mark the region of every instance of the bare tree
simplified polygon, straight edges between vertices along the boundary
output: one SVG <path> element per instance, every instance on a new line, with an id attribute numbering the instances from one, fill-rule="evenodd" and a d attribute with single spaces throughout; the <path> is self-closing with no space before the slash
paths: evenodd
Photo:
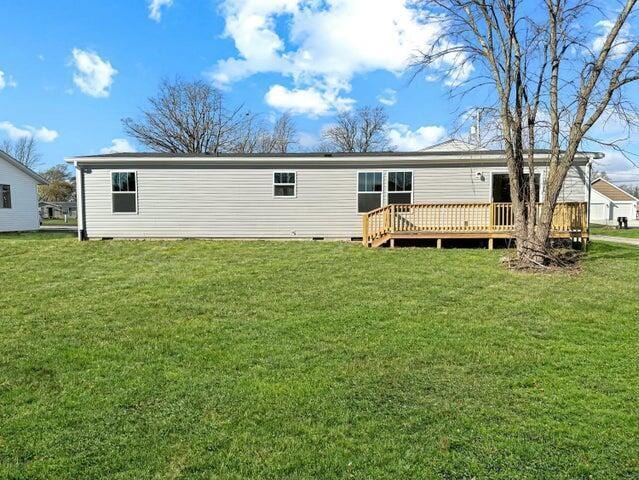
<path id="1" fill-rule="evenodd" d="M 619 185 L 619 187 L 623 190 L 636 198 L 639 198 L 639 185 L 623 184 Z"/>
<path id="2" fill-rule="evenodd" d="M 229 109 L 225 106 L 224 99 L 220 92 L 205 82 L 200 81 L 188 82 L 178 79 L 173 82 L 165 80 L 160 85 L 158 95 L 149 99 L 149 107 L 142 110 L 142 119 L 138 121 L 126 117 L 123 122 L 126 133 L 155 151 L 177 153 L 214 153 L 231 151 L 241 143 L 242 134 L 246 131 L 247 125 L 254 120 L 249 112 L 244 112 L 242 106 Z"/>
<path id="3" fill-rule="evenodd" d="M 494 97 L 494 107 L 498 113 L 500 140 L 503 146 L 510 179 L 519 266 L 544 266 L 553 260 L 548 246 L 552 219 L 565 178 L 584 140 L 594 140 L 587 135 L 600 119 L 614 116 L 627 124 L 634 123 L 637 117 L 634 105 L 622 96 L 624 88 L 639 79 L 636 57 L 639 52 L 639 42 L 630 37 L 629 21 L 636 13 L 636 0 L 625 0 L 614 9 L 609 3 L 578 0 L 545 0 L 533 3 L 522 0 L 429 0 L 424 2 L 444 25 L 447 34 L 428 51 L 422 53 L 417 63 L 421 67 L 441 68 L 444 63 L 453 66 L 451 83 L 467 93 L 469 84 L 479 92 L 483 87 L 487 97 Z M 538 161 L 538 144 L 548 145 L 548 158 L 544 200 L 539 211 L 536 207 L 534 171 Z M 603 11 L 614 12 L 614 18 L 605 24 L 611 27 L 598 39 L 585 26 L 600 18 Z M 464 83 L 464 78 L 472 70 L 470 80 Z"/>
<path id="4" fill-rule="evenodd" d="M 265 153 L 286 152 L 295 141 L 296 128 L 289 114 L 282 115 L 275 123 L 272 130 L 268 129 L 260 115 L 244 110 L 242 105 L 230 108 L 226 106 L 223 95 L 207 83 L 200 81 L 188 82 L 178 79 L 172 82 L 165 79 L 161 84 L 157 95 L 149 99 L 149 107 L 142 110 L 142 119 L 138 121 L 126 117 L 123 122 L 126 133 L 155 151 L 175 153 Z"/>
<path id="5" fill-rule="evenodd" d="M 297 128 L 290 114 L 288 113 L 283 113 L 275 122 L 271 131 L 264 134 L 261 139 L 261 151 L 265 153 L 287 153 L 292 145 L 297 144 Z"/>
<path id="6" fill-rule="evenodd" d="M 14 158 L 23 165 L 33 170 L 38 167 L 41 161 L 41 156 L 38 150 L 38 146 L 36 140 L 31 136 L 23 137 L 13 141 L 11 140 L 5 140 L 2 145 L 2 150 Z"/>
<path id="7" fill-rule="evenodd" d="M 286 153 L 293 144 L 297 143 L 297 131 L 296 126 L 290 114 L 284 113 L 276 120 L 271 127 L 257 115 L 249 117 L 238 129 L 237 140 L 236 145 L 230 150 L 235 153 Z"/>
<path id="8" fill-rule="evenodd" d="M 345 112 L 338 114 L 335 123 L 326 127 L 322 134 L 323 149 L 331 151 L 350 152 L 362 152 L 385 151 L 390 150 L 386 124 L 388 119 L 387 115 L 383 107 L 364 107 L 354 112 Z"/>
<path id="9" fill-rule="evenodd" d="M 609 181 L 610 179 L 606 171 L 593 169 L 591 175 L 593 180 L 596 179 L 600 178 Z"/>

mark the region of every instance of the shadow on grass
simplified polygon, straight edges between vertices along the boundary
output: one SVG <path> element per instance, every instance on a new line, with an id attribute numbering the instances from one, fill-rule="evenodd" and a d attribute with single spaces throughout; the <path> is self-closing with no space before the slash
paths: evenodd
<path id="1" fill-rule="evenodd" d="M 624 260 L 633 259 L 639 260 L 639 248 L 629 245 L 601 242 L 593 242 L 588 252 L 588 257 L 593 260 L 604 259 Z"/>
<path id="2" fill-rule="evenodd" d="M 6 233 L 0 232 L 0 241 L 5 240 L 50 240 L 58 238 L 72 238 L 77 236 L 77 233 L 73 231 L 31 231 L 27 232 L 8 232 Z"/>

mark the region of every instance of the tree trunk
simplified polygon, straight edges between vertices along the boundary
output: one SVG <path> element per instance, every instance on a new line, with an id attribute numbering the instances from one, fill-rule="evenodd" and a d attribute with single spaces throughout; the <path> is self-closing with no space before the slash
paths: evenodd
<path id="1" fill-rule="evenodd" d="M 513 213 L 515 217 L 515 236 L 517 244 L 517 267 L 522 268 L 533 268 L 549 266 L 553 257 L 550 251 L 550 238 L 553 218 L 561 190 L 571 164 L 574 158 L 574 152 L 567 152 L 570 157 L 570 163 L 564 155 L 563 161 L 552 161 L 548 168 L 544 200 L 541 204 L 540 211 L 531 216 L 532 208 L 528 205 L 520 204 L 518 209 L 513 203 Z"/>
<path id="2" fill-rule="evenodd" d="M 552 258 L 549 251 L 550 231 L 550 224 L 539 224 L 532 230 L 528 230 L 524 236 L 516 238 L 517 246 L 517 266 L 520 268 L 534 268 L 545 267 L 549 265 Z"/>

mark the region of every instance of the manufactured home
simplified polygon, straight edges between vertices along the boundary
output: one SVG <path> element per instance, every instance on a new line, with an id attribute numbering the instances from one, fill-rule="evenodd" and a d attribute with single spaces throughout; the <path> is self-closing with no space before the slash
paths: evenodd
<path id="1" fill-rule="evenodd" d="M 46 184 L 45 179 L 20 163 L 12 157 L 0 150 L 0 232 L 27 231 L 38 230 L 40 222 L 38 204 L 38 196 L 37 185 Z"/>
<path id="2" fill-rule="evenodd" d="M 507 238 L 512 235 L 512 215 L 506 165 L 502 151 L 445 151 L 436 149 L 413 153 L 372 153 L 332 154 L 316 153 L 232 155 L 191 155 L 148 153 L 129 153 L 76 157 L 66 160 L 76 168 L 79 234 L 81 239 L 207 237 L 212 238 L 333 239 L 358 239 L 370 246 L 378 246 L 398 238 Z M 565 238 L 587 237 L 587 204 L 589 193 L 591 160 L 596 154 L 580 153 L 563 186 L 554 236 Z M 538 199 L 542 199 L 547 152 L 539 151 L 536 156 L 538 164 L 534 174 Z"/>
<path id="3" fill-rule="evenodd" d="M 602 178 L 598 178 L 592 182 L 591 203 L 591 222 L 605 225 L 612 224 L 616 224 L 618 218 L 623 217 L 627 218 L 631 223 L 636 220 L 639 220 L 639 199 L 636 198 L 607 180 Z"/>

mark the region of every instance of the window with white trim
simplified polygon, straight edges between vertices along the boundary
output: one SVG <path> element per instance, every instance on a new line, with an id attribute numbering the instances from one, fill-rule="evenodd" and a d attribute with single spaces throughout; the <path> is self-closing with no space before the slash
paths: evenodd
<path id="1" fill-rule="evenodd" d="M 113 213 L 137 213 L 137 197 L 136 172 L 128 171 L 121 171 L 119 172 L 111 172 L 112 186 L 112 209 Z"/>
<path id="2" fill-rule="evenodd" d="M 413 191 L 413 175 L 411 171 L 394 171 L 388 173 L 388 204 L 408 204 L 412 203 Z"/>
<path id="3" fill-rule="evenodd" d="M 280 172 L 274 172 L 273 177 L 273 195 L 276 197 L 296 197 L 296 172 L 286 172 L 282 171 Z"/>
<path id="4" fill-rule="evenodd" d="M 0 208 L 11 209 L 11 189 L 10 185 L 2 184 L 0 187 Z"/>
<path id="5" fill-rule="evenodd" d="M 358 213 L 365 213 L 375 209 L 381 207 L 382 203 L 382 172 L 358 172 Z"/>

